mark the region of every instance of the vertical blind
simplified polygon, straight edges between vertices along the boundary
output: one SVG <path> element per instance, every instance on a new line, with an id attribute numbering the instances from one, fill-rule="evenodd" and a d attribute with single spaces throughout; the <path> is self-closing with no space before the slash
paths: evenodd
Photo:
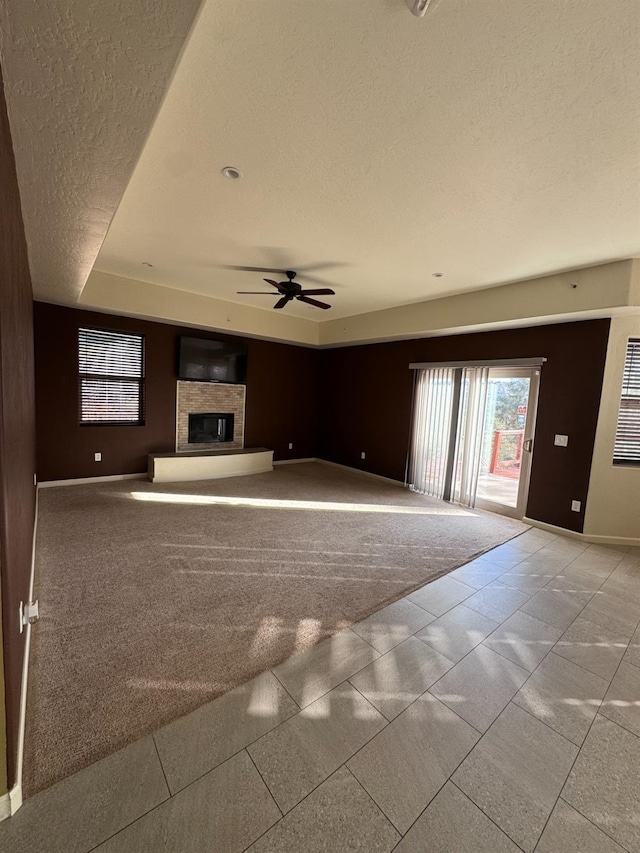
<path id="1" fill-rule="evenodd" d="M 447 368 L 435 368 L 418 371 L 414 409 L 412 451 L 409 476 L 411 490 L 436 497 L 441 499 L 444 494 L 449 453 L 455 370 Z"/>
<path id="2" fill-rule="evenodd" d="M 477 368 L 465 368 L 462 372 L 462 386 L 458 434 L 455 453 L 455 470 L 453 498 L 456 502 L 473 507 L 475 503 L 481 462 L 483 438 L 488 391 L 489 367 L 479 367 Z"/>
<path id="3" fill-rule="evenodd" d="M 125 333 L 86 327 L 80 327 L 78 340 L 79 366 L 80 424 L 108 423 L 119 424 L 143 424 L 144 335 Z"/>
<path id="4" fill-rule="evenodd" d="M 624 367 L 620 406 L 614 448 L 614 463 L 622 464 L 629 463 L 640 463 L 640 339 L 630 339 L 628 342 Z"/>

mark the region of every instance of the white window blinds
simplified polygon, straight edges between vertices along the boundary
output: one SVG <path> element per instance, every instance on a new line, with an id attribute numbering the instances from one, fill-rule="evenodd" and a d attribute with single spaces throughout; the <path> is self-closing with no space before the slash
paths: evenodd
<path id="1" fill-rule="evenodd" d="M 624 368 L 620 405 L 614 449 L 614 464 L 640 463 L 640 339 L 630 339 L 628 342 Z"/>
<path id="2" fill-rule="evenodd" d="M 80 327 L 78 340 L 79 368 L 80 424 L 142 424 L 144 416 L 144 336 L 140 335 L 85 327 Z"/>

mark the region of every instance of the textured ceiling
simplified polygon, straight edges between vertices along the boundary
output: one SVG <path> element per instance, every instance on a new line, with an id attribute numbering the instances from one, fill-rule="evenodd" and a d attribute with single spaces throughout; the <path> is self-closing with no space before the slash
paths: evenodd
<path id="1" fill-rule="evenodd" d="M 199 0 L 6 0 L 0 4 L 0 52 L 18 174 L 34 292 L 37 297 L 72 304 L 79 297 L 168 85 L 171 74 L 201 1 Z"/>
<path id="2" fill-rule="evenodd" d="M 6 0 L 0 11 L 1 48 L 35 291 L 39 298 L 71 304 L 78 300 L 110 220 L 111 224 L 94 269 L 211 298 L 213 316 L 221 299 L 265 310 L 276 301 L 262 296 L 236 296 L 236 290 L 268 290 L 259 273 L 231 272 L 226 265 L 310 269 L 309 286 L 334 286 L 333 310 L 324 312 L 294 302 L 285 309 L 291 320 L 327 321 L 640 254 L 640 14 L 632 0 L 481 0 L 437 0 L 423 19 L 412 17 L 403 0 L 206 0 L 172 78 L 171 73 L 197 8 L 198 0 L 39 0 Z M 227 164 L 243 170 L 243 180 L 229 182 L 219 172 Z"/>
<path id="3" fill-rule="evenodd" d="M 225 265 L 303 267 L 324 262 L 333 265 L 313 273 L 336 290 L 331 312 L 291 304 L 287 313 L 323 321 L 632 255 L 640 252 L 640 66 L 638 5 L 628 0 L 544 0 L 442 0 L 421 20 L 410 15 L 403 0 L 322 0 L 312 3 L 289 0 L 242 3 L 232 0 L 207 0 L 98 259 L 97 269 L 259 307 L 272 306 L 274 298 L 235 295 L 237 290 L 268 290 L 260 275 L 219 269 Z M 219 172 L 228 163 L 244 171 L 242 181 L 228 181 Z"/>

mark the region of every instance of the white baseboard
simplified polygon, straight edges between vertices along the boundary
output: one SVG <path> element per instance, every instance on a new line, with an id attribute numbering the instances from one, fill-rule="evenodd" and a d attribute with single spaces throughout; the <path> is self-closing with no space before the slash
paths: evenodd
<path id="1" fill-rule="evenodd" d="M 309 457 L 305 458 L 300 458 L 281 460 L 274 460 L 273 465 L 276 466 L 292 464 L 305 463 L 320 461 L 315 457 Z"/>
<path id="2" fill-rule="evenodd" d="M 370 472 L 320 458 L 317 458 L 316 461 L 322 464 L 331 466 L 345 470 L 349 472 L 384 481 L 406 489 L 405 485 L 403 482 Z"/>
<path id="3" fill-rule="evenodd" d="M 11 802 L 9 793 L 4 793 L 0 798 L 0 822 L 11 816 Z"/>
<path id="4" fill-rule="evenodd" d="M 0 821 L 16 813 L 23 803 L 22 785 L 26 719 L 26 715 L 29 663 L 32 626 L 29 622 L 25 630 L 25 637 L 19 715 L 18 738 L 16 757 L 16 776 L 15 783 L 11 790 L 0 799 Z M 38 520 L 38 491 L 36 488 L 35 503 L 35 510 L 32 541 L 32 549 L 28 601 L 32 601 L 34 596 L 36 543 Z"/>
<path id="5" fill-rule="evenodd" d="M 537 520 L 525 516 L 522 521 L 527 524 L 555 534 L 585 542 L 592 544 L 632 546 L 640 546 L 640 538 L 622 537 L 613 537 L 591 534 L 587 534 L 573 531 Z"/>
<path id="6" fill-rule="evenodd" d="M 76 485 L 125 480 L 134 479 L 147 479 L 147 473 L 142 473 L 138 474 L 131 474 L 111 475 L 82 478 L 58 480 L 38 482 L 38 488 L 44 488 L 61 486 Z"/>

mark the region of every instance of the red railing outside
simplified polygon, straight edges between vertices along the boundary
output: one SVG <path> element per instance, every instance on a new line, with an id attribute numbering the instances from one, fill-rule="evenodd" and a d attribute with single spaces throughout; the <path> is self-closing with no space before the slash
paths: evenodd
<path id="1" fill-rule="evenodd" d="M 517 478 L 520 471 L 524 440 L 524 430 L 494 430 L 494 436 L 489 473 L 504 477 Z"/>

